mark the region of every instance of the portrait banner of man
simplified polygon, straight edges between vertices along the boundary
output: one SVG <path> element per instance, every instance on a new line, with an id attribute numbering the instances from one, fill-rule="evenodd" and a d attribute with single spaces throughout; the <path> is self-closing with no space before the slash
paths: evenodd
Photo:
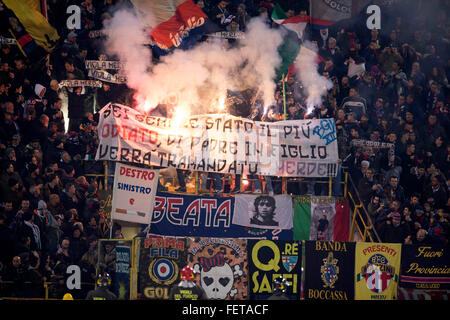
<path id="1" fill-rule="evenodd" d="M 293 211 L 292 198 L 288 195 L 278 195 L 274 196 L 262 195 L 258 196 L 252 195 L 236 195 L 233 220 L 233 224 L 241 225 L 251 227 L 273 229 L 292 229 L 293 225 Z"/>

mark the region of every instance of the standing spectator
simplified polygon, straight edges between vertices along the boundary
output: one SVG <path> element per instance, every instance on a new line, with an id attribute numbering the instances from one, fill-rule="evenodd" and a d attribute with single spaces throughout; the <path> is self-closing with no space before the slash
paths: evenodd
<path id="1" fill-rule="evenodd" d="M 61 110 L 63 102 L 61 98 L 57 98 L 48 105 L 47 106 L 44 111 L 44 113 L 48 116 L 49 120 L 49 122 L 55 123 L 57 127 L 58 131 L 56 132 L 60 133 L 64 133 L 65 131 L 65 124 L 63 112 Z"/>
<path id="2" fill-rule="evenodd" d="M 251 18 L 249 14 L 247 13 L 245 4 L 244 3 L 240 3 L 237 8 L 236 20 L 239 26 L 239 30 L 245 32 L 247 28 L 247 24 L 248 24 Z"/>
<path id="3" fill-rule="evenodd" d="M 447 202 L 449 195 L 447 189 L 444 188 L 444 185 L 441 177 L 439 176 L 434 176 L 432 177 L 431 178 L 431 183 L 427 186 L 425 188 L 423 196 L 426 201 L 431 201 L 432 198 L 434 202 L 437 209 L 438 208 L 444 209 L 447 203 Z"/>
<path id="4" fill-rule="evenodd" d="M 63 192 L 60 194 L 61 202 L 61 203 L 66 211 L 73 208 L 77 209 L 78 208 L 79 200 L 76 194 L 76 188 L 74 182 L 70 182 L 65 185 Z"/>
<path id="5" fill-rule="evenodd" d="M 397 176 L 391 176 L 388 184 L 384 189 L 383 195 L 386 200 L 390 202 L 396 200 L 400 202 L 401 203 L 403 203 L 405 199 L 405 196 L 403 188 L 399 183 L 399 177 Z"/>
<path id="6" fill-rule="evenodd" d="M 400 66 L 403 62 L 403 58 L 402 57 L 398 52 L 396 47 L 388 46 L 383 49 L 381 53 L 378 57 L 378 62 L 380 65 L 381 71 L 386 74 L 390 74 L 393 70 L 392 66 L 394 62 L 397 62 Z"/>
<path id="7" fill-rule="evenodd" d="M 83 91 L 83 87 L 75 87 L 73 92 L 68 92 L 68 115 L 69 121 L 68 132 L 74 131 L 78 132 L 79 128 L 84 116 L 85 108 L 85 103 L 86 97 Z"/>
<path id="8" fill-rule="evenodd" d="M 372 168 L 367 168 L 366 170 L 363 178 L 359 180 L 358 187 L 359 194 L 362 201 L 366 208 L 369 204 L 371 199 L 375 196 L 379 196 L 381 192 L 380 188 L 377 182 L 374 178 L 374 172 Z"/>
<path id="9" fill-rule="evenodd" d="M 42 249 L 42 245 L 41 234 L 39 227 L 34 223 L 35 214 L 28 210 L 22 214 L 23 223 L 20 228 L 18 232 L 18 237 L 29 237 L 31 241 L 30 246 L 31 251 L 38 251 Z"/>

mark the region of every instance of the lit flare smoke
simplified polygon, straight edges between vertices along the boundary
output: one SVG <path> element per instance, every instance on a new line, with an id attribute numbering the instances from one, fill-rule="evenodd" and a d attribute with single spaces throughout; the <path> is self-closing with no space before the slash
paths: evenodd
<path id="1" fill-rule="evenodd" d="M 105 31 L 108 36 L 106 47 L 108 55 L 117 56 L 124 64 L 124 73 L 127 78 L 127 86 L 136 91 L 135 99 L 140 108 L 148 112 L 159 104 L 169 100 L 171 105 L 176 105 L 176 114 L 182 113 L 185 117 L 194 114 L 217 112 L 223 112 L 227 89 L 236 90 L 259 87 L 266 105 L 273 103 L 276 86 L 273 80 L 275 76 L 275 69 L 281 62 L 277 49 L 283 40 L 279 31 L 272 29 L 265 25 L 263 21 L 257 18 L 252 19 L 248 25 L 246 36 L 238 47 L 228 48 L 222 39 L 214 39 L 204 42 L 189 50 L 174 50 L 171 54 L 161 57 L 159 63 L 152 65 L 150 49 L 142 44 L 148 43 L 148 34 L 144 30 L 143 25 L 133 12 L 124 9 L 116 12 L 107 26 Z"/>
<path id="2" fill-rule="evenodd" d="M 322 102 L 322 97 L 327 94 L 327 91 L 333 87 L 332 81 L 319 74 L 318 70 L 317 51 L 309 41 L 305 41 L 301 48 L 296 60 L 297 70 L 298 68 L 297 75 L 303 86 L 307 95 L 306 103 L 307 107 L 306 115 L 310 114 L 316 106 L 319 106 Z"/>

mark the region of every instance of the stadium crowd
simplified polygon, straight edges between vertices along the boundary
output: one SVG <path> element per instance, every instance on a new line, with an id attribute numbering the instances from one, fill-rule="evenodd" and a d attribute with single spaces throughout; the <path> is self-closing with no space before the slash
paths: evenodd
<path id="1" fill-rule="evenodd" d="M 108 60 L 102 51 L 101 38 L 89 38 L 89 31 L 102 29 L 103 20 L 111 18 L 116 1 L 49 1 L 49 20 L 63 40 L 56 50 L 47 56 L 45 63 L 37 64 L 23 56 L 16 45 L 2 44 L 0 56 L 0 276 L 1 296 L 43 297 L 43 282 L 63 282 L 68 265 L 77 264 L 81 267 L 84 281 L 94 283 L 97 263 L 112 273 L 114 269 L 114 246 L 109 244 L 99 262 L 97 255 L 98 239 L 122 237 L 120 224 L 111 227 L 100 208 L 99 192 L 103 180 L 88 174 L 103 174 L 103 163 L 93 161 L 98 141 L 96 129 L 99 109 L 111 101 L 132 105 L 132 91 L 124 85 L 103 82 L 102 88 L 86 87 L 68 88 L 57 85 L 64 79 L 89 79 L 84 60 Z M 287 119 L 322 118 L 335 118 L 340 160 L 352 179 L 382 241 L 400 243 L 449 243 L 450 141 L 448 112 L 450 65 L 450 27 L 447 17 L 448 5 L 431 19 L 418 13 L 419 8 L 410 1 L 395 1 L 389 8 L 391 18 L 381 30 L 368 30 L 365 25 L 349 24 L 337 30 L 306 28 L 306 37 L 316 46 L 322 61 L 319 65 L 319 73 L 332 81 L 333 85 L 322 103 L 310 114 L 306 114 L 305 94 L 301 84 L 294 74 L 286 80 Z M 227 1 L 200 0 L 194 1 L 223 30 L 246 30 L 246 25 L 252 17 L 261 16 L 274 28 L 279 27 L 269 19 L 276 1 L 231 0 Z M 256 102 L 244 115 L 261 121 L 277 121 L 283 119 L 283 89 L 280 80 L 275 96 L 276 103 L 269 108 L 268 114 L 262 115 Z M 82 30 L 68 30 L 60 12 L 71 2 L 82 6 Z M 278 1 L 288 16 L 300 14 L 308 15 L 308 1 Z M 395 144 L 395 158 L 390 160 L 388 150 L 352 144 L 354 139 Z M 289 193 L 298 194 L 321 191 L 309 188 L 309 183 L 295 182 L 289 184 Z M 365 64 L 365 70 L 349 78 L 348 68 L 352 62 Z M 63 115 L 62 104 L 67 103 L 68 114 Z M 11 281 L 15 286 L 1 286 Z M 429 1 L 430 8 L 437 1 Z M 280 192 L 274 185 L 273 191 Z"/>

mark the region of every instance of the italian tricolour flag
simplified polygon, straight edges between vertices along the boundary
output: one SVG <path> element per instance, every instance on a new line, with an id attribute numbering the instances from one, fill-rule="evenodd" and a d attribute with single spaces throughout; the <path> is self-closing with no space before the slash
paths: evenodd
<path id="1" fill-rule="evenodd" d="M 272 12 L 272 20 L 286 30 L 287 32 L 283 39 L 283 43 L 278 48 L 278 52 L 282 60 L 280 65 L 276 70 L 276 77 L 278 81 L 284 77 L 288 78 L 288 74 L 292 73 L 294 65 L 293 63 L 299 52 L 304 31 L 309 20 L 309 16 L 298 16 L 288 17 L 280 6 L 276 4 Z"/>
<path id="2" fill-rule="evenodd" d="M 293 222 L 294 240 L 311 240 L 334 241 L 348 241 L 349 237 L 350 213 L 349 202 L 344 198 L 328 196 L 318 196 L 306 195 L 294 197 L 294 217 Z"/>
<path id="3" fill-rule="evenodd" d="M 307 16 L 297 15 L 296 16 L 288 17 L 281 7 L 277 3 L 272 12 L 272 20 L 276 23 L 281 25 L 287 29 L 296 33 L 299 39 L 303 39 L 303 33 L 311 17 Z"/>

